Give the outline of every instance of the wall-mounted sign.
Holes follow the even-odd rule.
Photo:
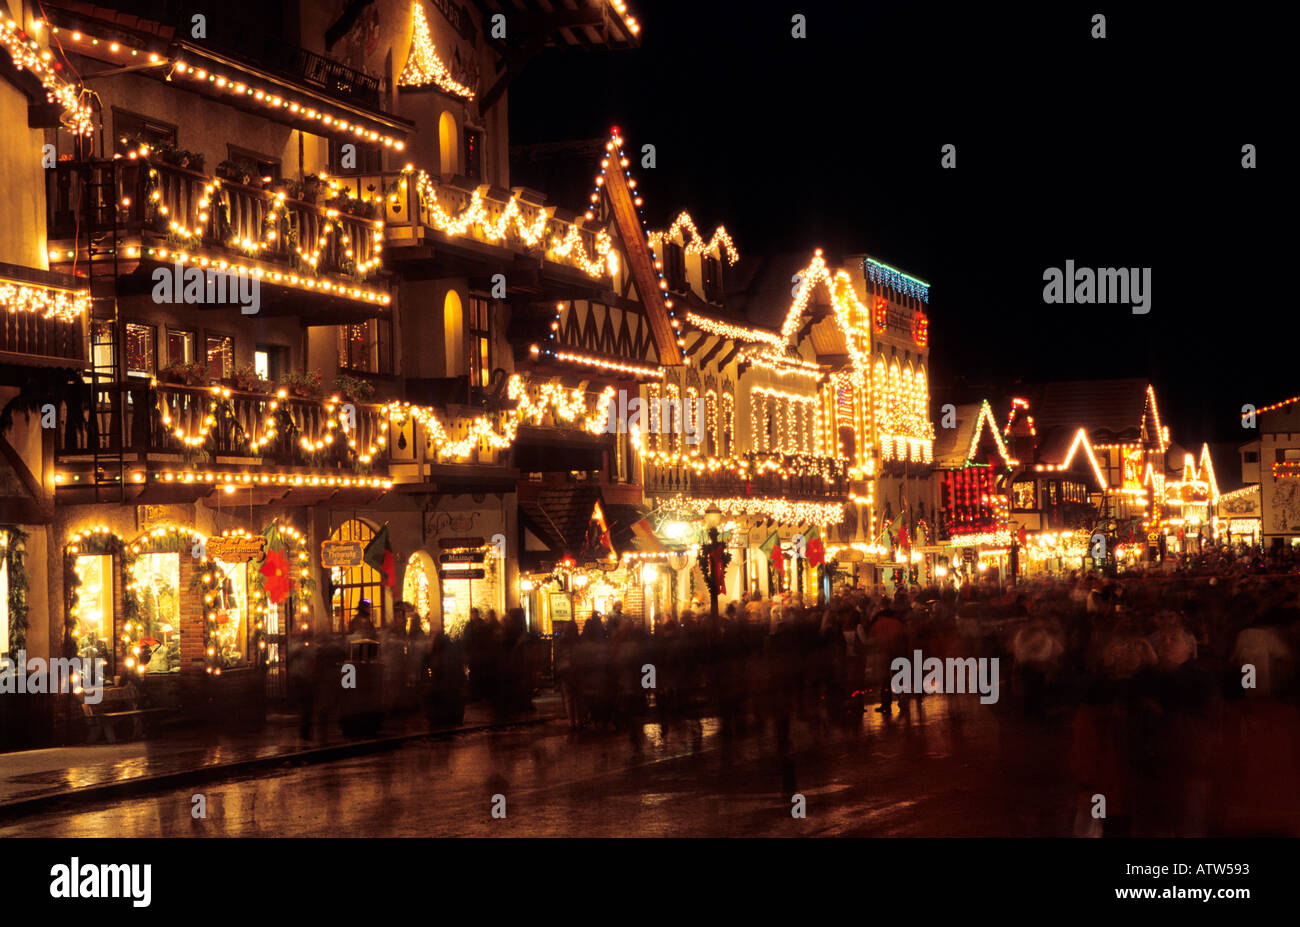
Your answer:
[[[360,540],[326,540],[321,543],[321,566],[327,568],[345,568],[359,566],[363,561],[363,546]]]
[[[140,530],[168,522],[168,507],[163,505],[137,505],[137,526]]]
[[[464,551],[466,552],[447,553],[443,553],[438,556],[439,563],[444,564],[467,563],[482,563],[485,559],[485,553],[480,551]]]
[[[550,611],[552,621],[573,621],[572,602],[568,593],[550,593]]]
[[[241,563],[260,558],[265,554],[266,538],[260,535],[236,535],[214,537],[207,539],[207,551],[209,556],[216,560],[227,563]]]
[[[481,579],[485,578],[485,570],[481,568],[465,570],[463,569],[449,570],[442,567],[442,581]]]

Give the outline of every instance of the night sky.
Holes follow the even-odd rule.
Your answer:
[[[634,168],[652,225],[666,224],[684,206],[706,234],[723,222],[743,255],[826,248],[830,255],[867,252],[931,283],[931,369],[936,385],[959,375],[977,382],[1129,376],[1152,377],[1174,439],[1185,445],[1240,438],[1240,405],[1261,405],[1299,393],[1292,301],[1283,297],[1296,237],[1282,216],[1297,202],[1279,127],[1289,111],[1271,41],[1285,31],[1267,12],[1233,4],[1214,16],[1177,6],[1150,20],[1120,5],[1041,4],[1019,11],[1000,4],[832,3],[725,3],[630,0],[644,30],[641,49],[619,52],[551,52],[533,62],[510,89],[512,144],[600,137],[617,124],[632,151],[656,144],[657,169]],[[1082,267],[1152,267],[1151,312],[1135,316],[1128,306],[1045,305],[1043,270],[1069,260]],[[808,39],[790,38],[792,14],[807,16]],[[1091,16],[1107,14],[1107,39],[1091,39]],[[940,147],[957,145],[957,169],[940,168]],[[1257,145],[1259,168],[1240,167],[1244,143]]]

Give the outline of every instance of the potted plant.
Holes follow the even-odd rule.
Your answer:
[[[334,380],[334,388],[339,395],[348,400],[356,402],[364,402],[370,400],[374,395],[375,389],[373,383],[365,379],[347,374],[339,374]]]
[[[280,385],[286,388],[294,397],[313,399],[319,399],[322,392],[322,376],[319,370],[304,371],[286,373],[280,380]]]
[[[234,158],[224,160],[217,165],[216,174],[223,179],[247,186],[252,178],[253,166],[243,159]]]
[[[158,371],[157,378],[160,382],[172,383],[190,386],[207,386],[209,382],[208,370],[204,365],[197,363],[181,363],[177,362],[169,364]]]
[[[245,364],[235,369],[233,376],[229,378],[231,387],[242,391],[267,393],[271,391],[271,382],[260,375],[252,364]]]
[[[303,202],[314,205],[318,201],[321,188],[321,178],[315,174],[309,174],[304,177],[302,181],[300,195]]]

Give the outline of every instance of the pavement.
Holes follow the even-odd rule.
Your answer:
[[[290,765],[320,763],[393,749],[411,741],[541,723],[563,716],[559,694],[547,689],[533,700],[534,712],[502,718],[487,705],[467,705],[462,725],[432,727],[421,714],[386,718],[377,737],[363,739],[343,737],[336,721],[318,727],[312,740],[301,740],[297,714],[269,713],[265,726],[255,730],[176,729],[146,740],[60,747],[0,753],[0,821],[84,802],[95,802]]]

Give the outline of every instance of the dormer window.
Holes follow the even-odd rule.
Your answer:
[[[670,291],[681,293],[687,289],[687,281],[683,247],[675,242],[665,242],[663,254],[664,276]]]
[[[703,288],[704,299],[712,303],[721,304],[723,300],[723,291],[721,267],[719,260],[711,255],[703,255],[702,260]]]

